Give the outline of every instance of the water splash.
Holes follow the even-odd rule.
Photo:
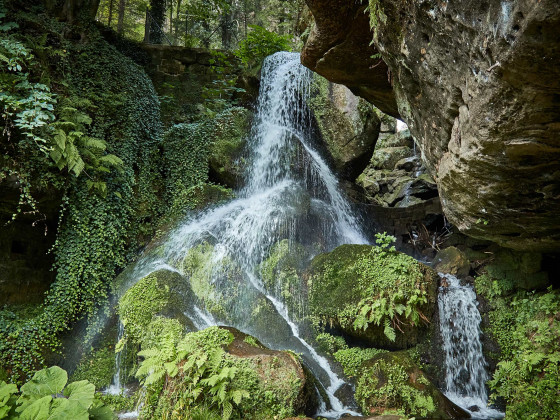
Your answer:
[[[485,385],[488,379],[487,365],[482,350],[480,323],[481,317],[477,307],[476,295],[471,285],[461,286],[459,279],[452,275],[440,273],[440,277],[447,282],[447,287],[440,287],[439,291],[438,304],[440,323],[440,331],[442,336],[446,370],[445,383],[445,395],[453,402],[469,412],[475,418],[487,419],[492,418],[503,418],[503,413],[488,407],[488,397]]]

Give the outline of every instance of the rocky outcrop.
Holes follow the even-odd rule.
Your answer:
[[[365,18],[347,18],[350,9],[359,9],[354,3],[339,14],[340,0],[307,0],[317,25],[302,54],[302,63],[332,80],[344,83],[380,107],[387,102],[386,92],[378,93],[371,86],[385,83],[354,63],[357,45],[365,47],[360,56],[370,56],[379,52],[390,70],[390,78],[400,115],[419,144],[423,160],[436,180],[445,214],[450,221],[470,236],[487,239],[513,249],[556,252],[560,249],[560,143],[558,139],[560,106],[560,54],[559,45],[560,6],[554,0],[501,2],[496,0],[481,3],[473,0],[454,3],[430,1],[426,2],[370,0],[371,22],[375,28],[373,37],[368,33],[369,23]],[[357,86],[369,91],[369,95],[362,94]],[[336,51],[337,63],[331,59]],[[372,38],[375,45],[367,47]]]
[[[323,0],[307,0],[307,5],[316,19],[302,53],[302,64],[333,82],[346,85],[354,93],[372,102],[374,98],[376,106],[384,112],[394,116],[398,115],[397,107],[388,75],[387,65],[379,58],[375,49],[370,48],[372,33],[369,27],[368,15],[364,13],[367,5],[343,0],[335,0],[327,2]]]
[[[321,76],[315,75],[311,87],[308,105],[322,141],[325,145],[327,157],[338,174],[345,179],[353,181],[365,168],[374,150],[380,129],[381,121],[378,115],[379,111],[366,101],[356,96],[345,86],[329,82]]]
[[[379,140],[375,150],[366,169],[361,173],[355,182],[363,189],[367,202],[386,207],[407,207],[419,204],[438,196],[436,183],[425,171],[425,167],[421,164],[420,157],[416,155],[413,141],[409,131],[405,130],[388,135]]]

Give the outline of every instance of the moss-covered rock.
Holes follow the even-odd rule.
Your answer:
[[[315,257],[307,274],[309,290],[309,310],[312,316],[352,336],[365,340],[375,347],[392,349],[409,347],[418,343],[425,331],[435,309],[438,278],[437,273],[430,268],[403,254],[385,247],[362,245],[343,245],[331,252]]]
[[[179,325],[192,327],[192,323],[184,314],[188,302],[194,298],[188,282],[178,273],[167,270],[158,270],[141,279],[120,298],[118,306],[118,312],[125,329],[126,340],[141,344],[146,340],[157,336],[157,317],[166,317],[176,319]],[[152,324],[156,320],[156,325]]]
[[[438,252],[434,260],[434,267],[437,271],[461,277],[468,276],[470,269],[470,261],[463,252],[454,246],[445,248]]]
[[[376,148],[376,149],[372,157],[371,156],[370,164],[373,169],[380,169],[393,170],[397,162],[404,158],[412,156],[412,149],[406,146],[398,146],[396,147],[388,147]]]
[[[315,73],[308,104],[326,148],[330,159],[339,174],[349,180],[353,180],[365,167],[374,149],[380,129],[381,122],[374,108],[363,99],[356,97],[344,86],[331,83]]]
[[[448,399],[432,384],[406,351],[381,353],[363,363],[357,382],[356,399],[364,413],[371,414],[381,414],[385,413],[420,417],[449,419],[458,418],[470,418],[469,414],[454,404]]]
[[[266,420],[313,413],[317,407],[316,395],[312,382],[307,377],[301,362],[292,352],[269,350],[254,338],[233,328],[211,327],[204,330],[187,334],[175,345],[180,353],[184,355],[185,359],[176,361],[178,368],[175,374],[162,378],[161,385],[149,388],[141,418],[160,418],[168,415],[180,404],[182,412],[191,413],[199,406],[214,407],[227,411],[226,406],[217,401],[230,401],[233,417],[254,420]],[[196,378],[190,375],[193,359],[196,359],[196,365],[200,376]],[[217,395],[217,389],[210,388],[224,384],[223,399],[213,396]]]
[[[309,253],[303,246],[297,243],[291,244],[287,238],[273,245],[268,256],[260,265],[260,273],[264,284],[267,289],[274,292],[276,296],[281,296],[287,304],[291,310],[296,312],[296,315],[304,312],[303,301],[294,298],[300,296],[302,287],[301,275],[308,262]]]
[[[239,186],[242,178],[244,167],[244,162],[242,158],[242,153],[245,147],[250,128],[250,124],[252,117],[252,113],[247,109],[236,107],[221,113],[215,121],[215,131],[211,140],[209,152],[209,158],[210,178],[220,183],[229,187],[235,187]]]

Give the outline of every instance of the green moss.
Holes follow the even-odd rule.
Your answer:
[[[193,291],[197,298],[203,301],[207,310],[216,315],[227,317],[227,313],[226,309],[229,303],[238,297],[239,289],[239,282],[243,274],[237,264],[228,257],[224,257],[217,261],[214,258],[214,247],[207,243],[202,243],[190,249],[185,256],[182,262],[182,269],[189,281]],[[226,289],[219,290],[216,286],[217,283],[221,283],[226,280],[231,286]]]
[[[365,413],[382,414],[392,411],[400,415],[430,417],[440,418],[436,414],[437,410],[432,391],[438,392],[429,382],[421,372],[415,369],[413,365],[400,353],[388,353],[371,361],[359,374],[356,391],[356,399]],[[411,375],[414,370],[415,374]]]
[[[335,358],[342,366],[345,374],[349,377],[357,377],[362,371],[361,367],[364,362],[371,359],[375,356],[387,351],[373,348],[362,348],[354,347],[352,348],[340,349],[333,354]]]
[[[302,245],[295,243],[291,243],[287,238],[273,245],[267,258],[260,264],[259,269],[263,282],[268,290],[274,290],[277,294],[282,296],[294,316],[301,316],[304,311],[301,300],[295,298],[301,295],[302,282],[301,277],[303,270],[307,263],[308,259],[308,252]]]
[[[430,319],[436,299],[437,274],[412,258],[380,244],[383,246],[345,245],[336,248],[333,252],[320,255],[313,259],[308,282],[309,290],[309,307],[312,314],[326,323],[338,325],[350,334],[356,334],[361,330],[375,334],[369,327],[374,326],[380,327],[389,340],[394,341],[397,334],[402,335],[399,331],[409,327],[416,327]],[[384,340],[376,333],[371,339],[378,344]],[[380,234],[378,238],[387,238]]]
[[[72,374],[71,379],[73,381],[87,380],[94,384],[97,389],[102,389],[107,387],[111,384],[114,372],[115,372],[115,354],[114,347],[105,347],[94,351],[83,359]]]
[[[168,302],[170,295],[169,285],[159,285],[157,274],[153,273],[140,280],[123,295],[119,302],[118,310],[121,321],[125,327],[126,335],[130,340],[137,342],[141,342],[145,336],[146,330],[155,315],[165,307]]]

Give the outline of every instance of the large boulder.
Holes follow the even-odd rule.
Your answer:
[[[398,349],[407,348],[417,344],[428,332],[428,325],[436,307],[438,276],[436,272],[408,256],[386,247],[363,245],[342,245],[331,252],[314,257],[307,275],[309,291],[309,313],[320,321],[346,334],[362,340],[377,348]]]
[[[210,406],[221,407],[225,416],[228,411],[228,404],[231,404],[229,414],[236,418],[256,420],[277,418],[281,419],[302,414],[313,414],[317,408],[317,397],[313,380],[305,370],[298,356],[290,352],[270,350],[253,337],[243,333],[234,328],[218,327],[210,327],[204,330],[188,333],[176,341],[179,357],[172,352],[168,354],[176,357],[172,363],[177,366],[159,380],[159,386],[148,387],[145,399],[147,403],[141,414],[141,418],[166,418],[179,403],[184,413],[195,413],[198,407]],[[152,376],[154,371],[146,369],[143,372],[141,366],[140,376]],[[156,344],[155,348],[166,354],[164,348]],[[149,358],[152,353],[148,352],[144,356]],[[153,363],[152,359],[143,363]],[[167,370],[171,363],[167,363]]]
[[[386,103],[387,94],[370,86],[385,83],[360,67],[351,65],[356,56],[356,46],[362,47],[361,56],[380,53],[390,72],[391,85],[398,105],[398,112],[418,142],[424,163],[437,183],[447,219],[468,235],[493,241],[510,248],[546,252],[558,252],[560,244],[560,148],[558,116],[560,111],[560,53],[559,45],[560,4],[553,0],[534,1],[528,0],[478,2],[473,0],[451,3],[432,0],[420,2],[404,1],[370,0],[369,8],[373,37],[369,31],[369,21],[364,18],[348,18],[349,12],[362,6],[335,0],[306,0],[318,25],[302,54],[303,63],[331,80],[351,86],[356,92],[368,90],[366,98],[379,106]],[[338,8],[341,3],[347,4],[341,13]]]
[[[407,351],[380,353],[362,364],[356,387],[356,399],[364,413],[378,415],[388,412],[392,413],[396,412],[401,415],[435,419],[459,419],[471,418],[468,413],[453,403],[446,397],[433,385],[411,357]]]
[[[363,99],[357,97],[345,86],[332,83],[320,76],[314,75],[308,104],[330,160],[333,164],[336,171],[345,179],[354,180],[366,166],[374,150],[380,130],[381,121],[374,107]]]

